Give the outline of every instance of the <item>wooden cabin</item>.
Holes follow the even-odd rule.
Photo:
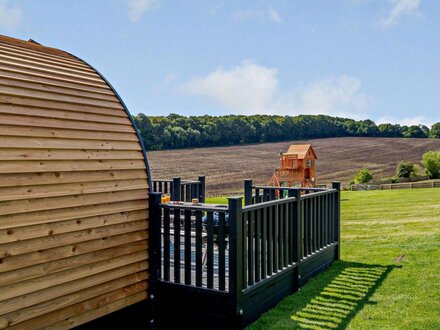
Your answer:
[[[270,181],[270,185],[275,186],[279,186],[292,187],[296,186],[305,187],[316,187],[316,163],[317,157],[315,152],[310,144],[306,145],[291,145],[286,153],[280,152],[280,167],[276,169]]]
[[[148,299],[148,223],[149,173],[147,159],[136,128],[122,100],[102,75],[81,59],[64,51],[43,46],[31,40],[26,41],[0,36],[0,329],[70,328]]]

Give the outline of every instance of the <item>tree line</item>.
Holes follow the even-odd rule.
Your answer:
[[[415,125],[409,126],[386,123],[377,125],[371,120],[358,120],[321,115],[278,116],[272,115],[254,115],[250,116],[238,115],[216,116],[191,116],[187,117],[176,114],[171,114],[167,116],[147,116],[141,113],[134,117],[145,146],[146,150],[156,150],[243,144],[319,138],[357,136],[362,137],[377,137],[440,138],[440,123],[436,123],[430,128],[424,125]]]

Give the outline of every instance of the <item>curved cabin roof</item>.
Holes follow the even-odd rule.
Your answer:
[[[66,52],[27,41],[0,36],[0,288],[0,328],[16,325],[21,329],[32,329],[52,325],[69,328],[147,298],[148,220],[148,203],[149,182],[147,161],[138,134],[124,105],[116,93],[104,78],[85,62]]]

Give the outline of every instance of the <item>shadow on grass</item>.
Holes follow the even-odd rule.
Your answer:
[[[286,298],[276,307],[267,313],[249,328],[253,329],[272,328],[327,329],[344,329],[357,313],[367,304],[375,304],[368,300],[381,285],[393,269],[400,266],[389,266],[365,264],[352,262],[338,261],[328,270],[312,279],[298,292]]]

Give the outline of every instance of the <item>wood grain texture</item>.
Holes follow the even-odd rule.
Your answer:
[[[10,326],[47,314],[95,297],[102,294],[114,296],[115,291],[119,293],[122,291],[129,292],[133,289],[138,292],[146,289],[147,285],[146,281],[148,277],[146,272],[140,272],[110,281],[109,281],[97,286],[83,290],[46,302],[32,306],[19,311],[13,312],[0,316],[0,329],[4,329],[7,324]],[[64,313],[60,311],[52,315],[62,316],[66,317],[67,311],[73,309],[64,309]],[[31,326],[40,325],[40,323],[34,324],[35,320],[32,320]],[[129,287],[124,290],[119,290],[127,285]],[[45,318],[46,325],[49,318]],[[68,316],[72,316],[75,314],[68,314]],[[25,326],[23,323],[21,326]]]
[[[147,298],[149,221],[148,202],[149,189],[146,165],[140,142],[128,114],[111,88],[97,72],[84,62],[66,52],[17,39],[0,36],[0,329],[41,329],[47,327],[62,329],[73,327]]]

